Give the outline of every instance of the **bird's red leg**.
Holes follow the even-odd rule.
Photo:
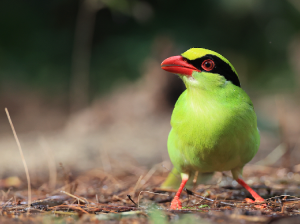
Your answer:
[[[176,194],[171,203],[170,209],[174,210],[178,209],[182,209],[182,205],[179,199],[180,196],[184,187],[186,184],[189,178],[190,177],[186,174],[182,174],[182,181],[178,190]]]
[[[243,181],[245,180],[243,180],[239,178],[238,177],[237,182],[245,188],[252,196],[255,200],[254,202],[252,199],[246,198],[246,201],[251,203],[256,202],[262,202],[265,200],[260,196],[248,185]]]

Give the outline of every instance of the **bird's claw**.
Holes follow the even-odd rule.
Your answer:
[[[173,210],[178,210],[182,209],[182,206],[181,201],[180,201],[178,196],[175,196],[171,203],[170,209]]]
[[[254,203],[255,201],[249,198],[245,198],[245,201],[248,203]]]
[[[249,198],[245,198],[245,201],[248,203],[263,202],[264,202],[264,199],[260,198],[262,199],[259,198],[255,200],[255,201]],[[255,205],[256,208],[262,209],[266,207],[268,205],[264,204],[260,204],[262,205]]]

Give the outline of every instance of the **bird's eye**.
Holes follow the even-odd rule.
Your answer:
[[[215,64],[213,60],[209,59],[205,60],[202,62],[202,63],[201,67],[206,71],[211,71],[215,66]]]

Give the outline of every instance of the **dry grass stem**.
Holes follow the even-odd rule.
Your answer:
[[[7,205],[13,198],[13,197],[9,199],[3,206],[3,208],[7,206]]]
[[[7,199],[8,196],[11,189],[11,187],[7,190],[7,192],[5,192],[3,190],[1,190],[3,196],[2,196],[2,200],[4,200]],[[4,197],[4,198],[3,198]]]
[[[53,153],[46,140],[43,136],[40,136],[39,141],[39,142],[41,146],[44,150],[47,157],[48,166],[49,170],[49,186],[50,192],[54,190],[55,190],[57,178],[57,171],[55,163],[55,161]]]
[[[143,182],[140,187],[141,187],[146,184],[156,171],[157,170],[157,166],[156,165],[152,167],[148,172],[143,179]]]
[[[29,173],[28,169],[23,153],[20,143],[18,138],[14,127],[11,119],[7,108],[5,108],[5,111],[9,121],[11,127],[14,135],[14,137],[18,146],[19,151],[21,156],[25,171],[26,175],[27,182],[28,184],[28,208],[27,213],[28,215],[30,211],[31,199],[31,185]]]
[[[168,194],[157,193],[149,191],[140,191],[139,195],[138,196],[138,204],[137,202],[138,206],[137,206],[139,209],[139,205],[140,195],[143,193],[147,193],[154,194],[158,195],[169,196]]]
[[[116,195],[113,195],[112,199],[114,200],[118,200],[121,201],[126,204],[128,202],[126,200]]]
[[[143,175],[141,175],[136,183],[132,193],[133,197],[135,195],[136,191],[138,188],[142,179]]]
[[[291,157],[292,150],[291,143],[289,140],[287,130],[287,121],[286,117],[287,117],[285,109],[285,105],[284,103],[285,99],[282,97],[277,96],[276,99],[276,104],[278,117],[280,136],[281,140],[285,148],[285,154],[282,155],[282,166],[289,169],[291,171],[292,171],[291,162],[292,158]]]
[[[65,191],[61,191],[61,193],[63,193],[73,198],[74,198],[83,203],[88,204],[88,201],[84,200],[83,199],[76,196]]]
[[[285,143],[281,143],[274,149],[263,159],[256,162],[255,165],[259,165],[270,166],[274,164],[285,155],[287,151],[287,146],[286,148]]]

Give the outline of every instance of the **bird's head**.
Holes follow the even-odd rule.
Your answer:
[[[221,55],[213,51],[201,48],[191,48],[185,52],[181,55],[169,57],[162,62],[161,68],[165,70],[179,75],[184,82],[187,88],[193,87],[205,89],[214,89],[217,87],[221,87],[231,82],[235,86],[240,86],[239,78],[235,69],[227,59]]]

